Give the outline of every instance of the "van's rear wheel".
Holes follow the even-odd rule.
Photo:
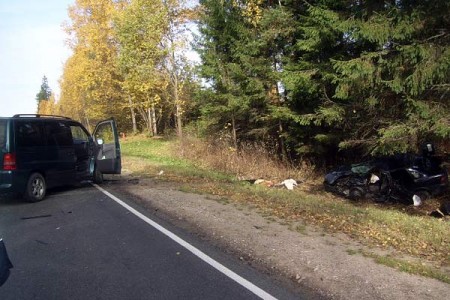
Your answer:
[[[43,176],[39,173],[33,173],[29,178],[27,184],[26,190],[24,194],[25,199],[30,202],[36,202],[40,201],[45,197],[46,193],[46,188],[47,188],[45,180]]]

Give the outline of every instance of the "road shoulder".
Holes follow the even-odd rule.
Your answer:
[[[450,292],[450,286],[440,281],[397,271],[391,268],[376,263],[371,259],[356,253],[364,247],[343,234],[330,235],[316,228],[299,223],[286,223],[263,215],[254,209],[212,196],[181,192],[175,184],[157,181],[150,178],[137,178],[122,176],[118,181],[114,180],[106,183],[106,188],[116,189],[134,196],[138,203],[150,210],[169,217],[175,224],[194,232],[228,252],[232,253],[244,261],[272,275],[285,278],[300,288],[308,287],[326,298],[341,299],[439,299]]]

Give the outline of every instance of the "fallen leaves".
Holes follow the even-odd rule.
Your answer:
[[[182,184],[189,187],[189,191],[217,195],[222,199],[226,198],[229,202],[240,203],[253,207],[269,218],[278,218],[287,222],[301,221],[306,224],[319,226],[329,232],[339,232],[344,233],[362,242],[367,245],[380,247],[384,249],[394,249],[399,252],[439,263],[439,264],[450,265],[450,235],[450,223],[437,219],[411,214],[406,210],[381,206],[371,203],[351,203],[309,187],[305,192],[302,187],[289,191],[285,189],[268,189],[264,187],[246,184],[216,177],[215,173],[209,174],[207,170],[199,170],[196,174],[192,168],[188,171],[178,168],[164,168],[164,176],[164,180]],[[124,162],[131,161],[134,168],[141,171],[143,165],[148,171],[148,176],[155,176],[161,169],[159,161],[152,166],[147,160],[137,160],[127,158]],[[273,182],[264,181],[263,185],[272,186]],[[298,186],[303,187],[304,183]]]

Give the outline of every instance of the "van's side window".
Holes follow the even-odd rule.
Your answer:
[[[89,136],[80,126],[72,125],[70,127],[74,144],[78,144],[87,143],[89,140]]]
[[[69,126],[66,124],[62,122],[49,122],[44,125],[47,139],[47,145],[52,146],[72,146],[73,144],[71,131]]]
[[[98,141],[98,139],[102,139],[104,144],[113,144],[114,142],[113,130],[110,123],[103,123],[105,124],[100,124],[100,125],[97,129],[97,131],[95,137]]]
[[[7,134],[6,129],[7,131],[7,125],[6,120],[0,120],[0,150],[3,149],[6,145],[6,138]]]
[[[26,147],[43,146],[44,142],[41,122],[25,121],[16,121],[16,142],[18,147]]]

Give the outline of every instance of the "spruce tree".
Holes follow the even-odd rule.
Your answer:
[[[312,1],[299,8],[295,8],[299,22],[298,38],[293,45],[293,50],[286,68],[285,80],[290,102],[298,104],[295,110],[300,114],[298,121],[303,130],[298,130],[297,140],[300,146],[303,142],[305,150],[316,154],[321,149],[346,148],[363,150],[367,154],[391,153],[414,150],[426,139],[449,139],[448,99],[449,67],[449,32],[446,28],[450,28],[448,14],[450,6],[447,0],[423,4],[413,1]]]
[[[44,75],[42,79],[42,82],[39,93],[36,94],[36,98],[38,105],[39,105],[42,100],[49,100],[51,95],[52,95],[52,92],[48,84],[48,81],[46,76]]]

